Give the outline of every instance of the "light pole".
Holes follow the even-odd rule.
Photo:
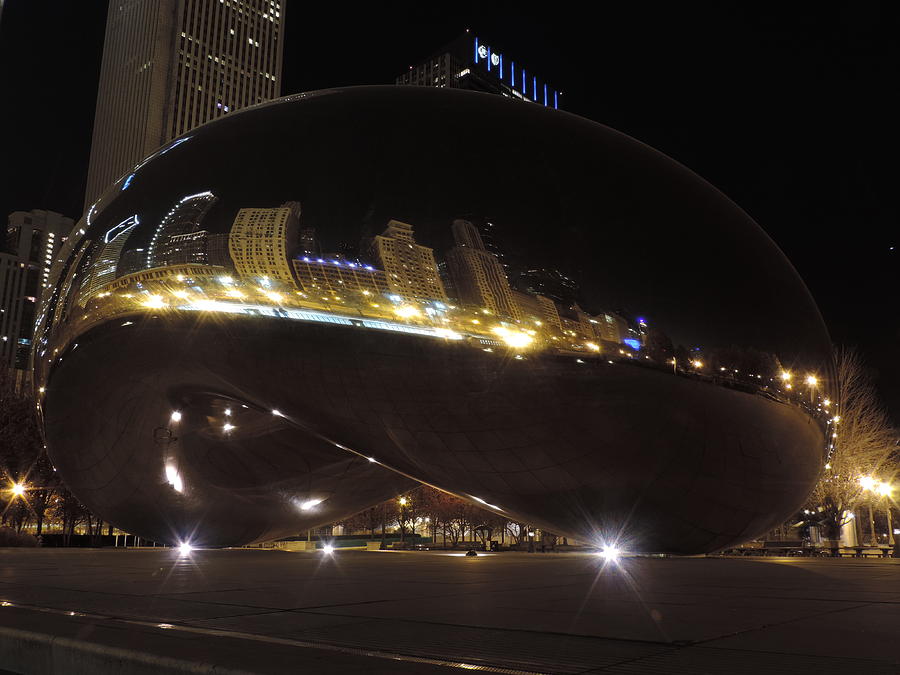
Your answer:
[[[809,374],[806,379],[806,384],[809,386],[810,400],[811,405],[814,404],[814,393],[818,380],[815,375]]]

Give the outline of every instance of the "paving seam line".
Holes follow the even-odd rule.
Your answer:
[[[195,674],[254,675],[248,671],[236,670],[218,665],[185,660],[64,637],[0,626],[0,654],[4,667],[25,673],[36,672],[49,661],[53,673],[68,673],[66,666],[71,660],[64,657],[69,652],[94,659],[93,668],[97,672],[102,672],[111,666],[129,663],[172,672]]]

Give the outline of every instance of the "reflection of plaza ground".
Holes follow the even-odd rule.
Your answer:
[[[622,538],[640,550],[691,552],[716,550],[756,536],[775,524],[780,513],[799,507],[805,485],[821,468],[822,431],[797,407],[656,370],[544,352],[517,359],[520,351],[501,345],[490,353],[405,323],[397,330],[330,321],[293,320],[275,312],[295,311],[282,304],[269,314],[145,308],[125,322],[121,316],[79,334],[77,346],[58,354],[67,365],[55,373],[45,411],[48,442],[61,449],[56,463],[89,508],[112,515],[116,526],[160,541],[183,540],[240,543],[287,535],[334,520],[397,493],[406,483],[395,472],[450,490],[526,522],[583,540]],[[88,409],[78,414],[80,383],[89,380],[105,382]]]
[[[621,565],[604,565],[595,555],[498,553],[470,559],[433,552],[340,552],[327,559],[320,554],[265,551],[199,551],[180,559],[173,551],[59,550],[6,550],[0,558],[0,660],[13,671],[29,657],[30,672],[71,672],[72,664],[84,664],[84,672],[102,672],[116,662],[132,672],[184,672],[188,664],[261,673],[451,672],[443,662],[464,671],[478,666],[490,672],[605,673],[770,673],[779,674],[896,673],[898,668],[900,577],[896,560],[768,559],[624,559]]]

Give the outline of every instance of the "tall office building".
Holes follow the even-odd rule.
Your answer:
[[[486,250],[478,229],[470,221],[459,219],[453,221],[451,228],[456,245],[446,253],[449,274],[461,302],[487,309],[500,316],[518,319],[520,314],[519,308],[513,297],[503,266],[495,255]]]
[[[62,245],[74,226],[74,220],[51,211],[33,210],[28,212],[16,211],[9,215],[6,237],[6,253],[0,253],[0,367],[13,368],[20,374],[28,370],[35,322],[38,314],[41,297],[48,284],[51,266],[56,259]]]
[[[432,249],[415,243],[412,225],[391,219],[382,234],[375,237],[373,243],[373,253],[379,266],[385,271],[391,292],[407,299],[447,301],[447,296],[441,281]]]
[[[455,40],[420,63],[410,67],[409,71],[396,78],[395,84],[466,89],[496,94],[525,101],[535,102],[548,107],[560,108],[561,93],[550,85],[531,68],[498,48],[486,43],[467,30]]]
[[[274,208],[243,208],[238,211],[230,231],[229,242],[229,252],[237,274],[246,279],[261,279],[265,278],[295,285],[290,259],[294,255],[298,240],[300,206],[299,202],[288,202],[280,207]]]
[[[85,206],[92,204],[104,189],[161,146],[197,126],[235,110],[280,96],[285,0],[110,0],[95,118]]]

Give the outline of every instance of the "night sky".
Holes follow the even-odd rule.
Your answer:
[[[847,7],[833,13],[807,6],[675,7],[668,9],[636,4],[633,9],[601,5],[601,17],[588,20],[580,5],[553,5],[543,13],[523,13],[511,3],[432,4],[425,7],[418,3],[309,9],[310,4],[288,0],[283,94],[343,85],[392,83],[395,76],[468,28],[564,93],[560,107],[620,130],[664,152],[706,178],[748,212],[788,255],[814,294],[836,343],[859,346],[875,374],[882,394],[896,421],[900,422],[900,319],[898,315],[898,238],[900,169],[897,164],[900,108],[895,101],[900,46],[895,35],[896,18],[887,8]],[[77,218],[81,212],[105,21],[105,1],[7,0],[0,23],[0,96],[3,119],[0,213],[44,207]],[[684,232],[684,247],[691,246],[691,232]]]

